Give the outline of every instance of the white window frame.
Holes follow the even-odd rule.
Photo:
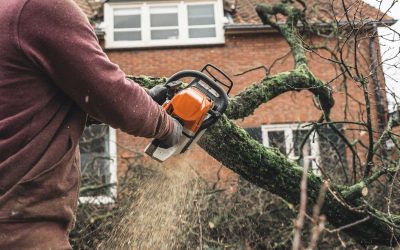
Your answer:
[[[112,33],[111,35],[113,38],[114,40],[114,32],[123,32],[136,31],[141,33],[141,35],[143,34],[142,29],[142,27],[138,28],[114,28]],[[142,9],[134,7],[136,8],[132,8],[134,9],[138,9],[141,16],[142,16],[141,11],[141,10]],[[114,21],[114,8],[112,12],[113,18]],[[120,16],[130,16],[127,14],[123,15],[117,15]],[[115,9],[117,9],[116,7]],[[121,9],[123,9],[122,7]]]
[[[116,134],[116,130],[108,125],[109,131],[109,152],[110,162],[109,166],[110,176],[110,184],[114,184],[110,187],[109,186],[110,191],[110,195],[94,196],[80,196],[79,198],[79,202],[84,203],[88,203],[100,205],[103,205],[115,203],[117,195],[117,155]]]
[[[204,1],[190,0],[188,1],[177,1],[173,2],[169,1],[133,2],[113,3],[105,3],[104,6],[105,40],[105,49],[111,49],[131,48],[154,47],[184,46],[197,45],[225,44],[224,29],[224,21],[223,0],[212,0]],[[178,15],[179,39],[151,40],[150,33],[150,7],[162,7],[164,6],[177,6],[178,10]],[[138,41],[114,41],[114,23],[113,11],[117,8],[140,8],[141,14],[141,34],[142,40]],[[188,25],[187,6],[192,5],[203,5],[205,4],[210,4],[214,5],[215,26],[216,30],[216,37],[194,38],[189,38],[189,27],[195,28]],[[205,28],[208,27],[207,25],[201,26]]]
[[[261,127],[262,131],[262,135],[263,145],[269,147],[269,141],[268,132],[275,131],[284,131],[285,141],[286,154],[289,159],[294,161],[298,160],[298,156],[295,156],[293,148],[293,130],[308,130],[312,127],[306,123],[301,124],[284,124],[262,125]],[[314,130],[309,137],[310,141],[311,153],[309,156],[303,156],[303,161],[311,161],[312,171],[316,174],[320,175],[320,171],[318,167],[321,161],[320,154],[318,134]]]
[[[180,32],[181,32],[179,25],[180,21],[179,8],[179,6],[173,4],[169,4],[167,5],[149,5],[149,18],[153,13],[151,12],[151,8],[158,7],[176,7],[176,12],[162,12],[157,14],[159,14],[163,13],[168,14],[175,13],[177,14],[178,22],[177,26],[165,26],[151,27],[151,23],[149,26],[150,32],[150,40],[153,41],[159,41],[161,42],[173,40],[178,40],[176,39],[159,39],[151,40],[151,33],[152,31],[169,30],[174,29],[174,30],[178,29],[178,36],[181,36]]]

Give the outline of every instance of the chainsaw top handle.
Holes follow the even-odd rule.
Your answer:
[[[225,111],[228,105],[228,96],[221,86],[205,74],[199,71],[193,70],[184,70],[177,73],[170,77],[165,84],[166,87],[168,84],[179,80],[183,78],[189,77],[194,79],[186,88],[193,87],[197,88],[209,97],[214,101],[214,108],[209,111],[210,117],[205,120],[201,126],[200,130],[206,129],[215,123],[218,119]],[[202,86],[198,81],[201,81],[215,91],[219,96],[217,96]],[[208,93],[204,93],[205,91]]]

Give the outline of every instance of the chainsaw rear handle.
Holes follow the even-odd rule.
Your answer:
[[[202,130],[207,128],[214,124],[217,120],[225,111],[228,105],[228,97],[226,93],[221,86],[220,86],[213,80],[208,76],[200,71],[190,70],[185,70],[176,73],[169,78],[165,84],[166,87],[168,83],[176,81],[183,78],[190,77],[200,80],[209,86],[219,94],[219,97],[216,97],[216,110],[210,110],[210,117],[204,121],[200,128]],[[194,79],[186,88],[193,86],[196,83]]]

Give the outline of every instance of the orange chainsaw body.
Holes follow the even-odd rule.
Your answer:
[[[171,76],[164,85],[167,89],[165,102],[162,106],[164,110],[182,124],[183,128],[182,134],[177,144],[169,147],[163,144],[161,140],[155,138],[145,149],[145,153],[161,163],[173,156],[180,154],[188,150],[191,145],[196,143],[210,126],[212,126],[222,115],[226,109],[228,104],[228,92],[232,89],[233,83],[225,73],[211,64],[207,64],[201,71],[189,70],[180,71]],[[193,79],[189,84],[182,88],[178,88],[182,83],[182,79],[187,79],[189,78]]]
[[[197,89],[192,87],[190,87],[179,92],[168,102],[164,103],[163,108],[172,116],[182,122],[185,129],[195,134],[199,130],[209,111],[209,110],[213,108],[213,102],[207,96]]]

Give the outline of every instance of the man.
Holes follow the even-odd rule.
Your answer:
[[[71,249],[68,240],[68,233],[73,226],[79,190],[79,152],[77,145],[85,124],[87,114],[100,121],[133,135],[158,138],[168,145],[176,144],[183,128],[156,104],[140,86],[126,79],[122,71],[115,65],[110,62],[99,46],[97,39],[86,17],[72,0],[8,0],[1,2],[0,11],[0,189],[0,249]]]

